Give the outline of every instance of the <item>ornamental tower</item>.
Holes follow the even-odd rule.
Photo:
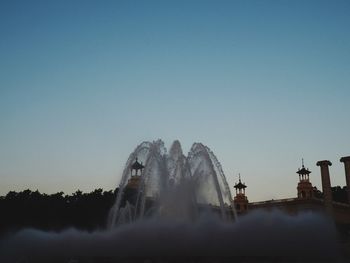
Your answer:
[[[131,176],[126,187],[129,188],[134,189],[138,189],[140,182],[142,172],[144,168],[143,164],[138,162],[138,158],[136,158],[135,162],[132,164],[130,168],[131,172]],[[140,170],[140,175],[138,175],[138,173]]]
[[[313,197],[313,187],[310,181],[309,180],[309,174],[312,172],[305,168],[304,164],[304,160],[302,158],[302,166],[301,170],[300,167],[296,173],[299,175],[299,182],[297,188],[297,195],[299,199],[309,199]]]
[[[121,207],[125,206],[128,202],[129,203],[133,205],[136,206],[140,183],[141,183],[141,178],[142,172],[144,168],[143,164],[138,162],[138,161],[137,157],[135,161],[130,167],[131,172],[131,176],[128,181],[128,182],[123,191],[123,198],[121,202]],[[140,170],[140,176],[138,173]]]
[[[248,209],[248,200],[245,194],[245,188],[247,188],[247,186],[243,183],[241,182],[241,178],[239,173],[239,182],[234,185],[235,191],[236,189],[236,195],[234,198],[234,202],[235,208],[237,213],[242,213],[247,211]]]

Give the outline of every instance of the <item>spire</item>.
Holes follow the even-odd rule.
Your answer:
[[[304,158],[302,158],[302,166],[301,170],[299,167],[298,170],[299,171],[295,172],[302,176],[302,179],[306,179],[306,174],[308,178],[308,175],[312,172],[310,171],[306,168],[305,169],[304,162]]]
[[[244,190],[247,186],[243,183],[241,181],[241,177],[239,172],[239,182],[234,185],[234,189],[235,188],[237,192],[238,189],[240,194],[242,189]]]

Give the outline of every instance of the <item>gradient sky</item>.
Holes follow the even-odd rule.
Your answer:
[[[315,161],[328,159],[334,163],[330,171],[332,185],[345,185],[344,167],[339,158],[350,154],[350,86],[350,1],[177,1],[2,1],[0,6],[0,196],[11,190],[36,189],[42,192],[53,193],[61,190],[68,194],[77,190],[90,191],[96,188],[113,189],[118,185],[123,167],[130,152],[142,141],[162,138],[168,147],[174,139],[179,139],[186,154],[194,142],[202,142],[211,148],[220,160],[231,188],[240,173],[248,186],[247,193],[251,201],[296,196],[297,176],[296,171],[304,157],[306,166],[312,170],[310,180],[321,190],[320,173]]]

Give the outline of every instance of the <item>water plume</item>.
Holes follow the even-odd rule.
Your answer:
[[[168,152],[161,140],[150,142],[144,142],[137,146],[135,150],[131,153],[126,163],[122,176],[116,201],[110,213],[108,223],[109,227],[112,228],[119,224],[124,223],[126,219],[133,221],[142,218],[148,214],[161,213],[165,211],[170,212],[170,208],[175,206],[165,207],[171,203],[164,201],[166,200],[170,201],[171,193],[177,193],[175,200],[179,201],[181,196],[182,207],[186,206],[188,208],[182,211],[182,215],[187,210],[188,212],[187,217],[192,218],[198,209],[198,207],[209,206],[214,206],[220,212],[223,219],[227,219],[235,215],[234,207],[232,205],[231,193],[224,173],[220,164],[213,152],[206,146],[200,143],[194,143],[187,156],[184,155],[179,141],[174,141]],[[122,205],[126,187],[132,175],[131,166],[137,160],[142,163],[145,167],[140,176],[140,182],[137,189],[137,196],[136,200],[133,204],[126,202],[126,205]],[[152,207],[146,205],[152,203]],[[173,213],[178,215],[178,211]]]

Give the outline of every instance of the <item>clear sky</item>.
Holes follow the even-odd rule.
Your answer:
[[[0,194],[4,195],[10,190],[30,189],[48,193],[63,191],[68,194],[77,190],[90,191],[96,188],[113,189],[118,185],[123,166],[130,152],[143,140],[163,139],[168,147],[174,139],[179,139],[186,153],[194,142],[202,142],[210,147],[221,162],[231,188],[240,173],[248,186],[248,198],[253,201],[296,196],[297,171],[304,156],[306,166],[312,170],[310,178],[313,184],[321,188],[319,167],[314,164],[319,160],[328,159],[334,163],[330,170],[332,185],[345,185],[344,169],[339,157],[350,155],[350,1],[282,1],[178,1],[4,1],[0,3]]]

